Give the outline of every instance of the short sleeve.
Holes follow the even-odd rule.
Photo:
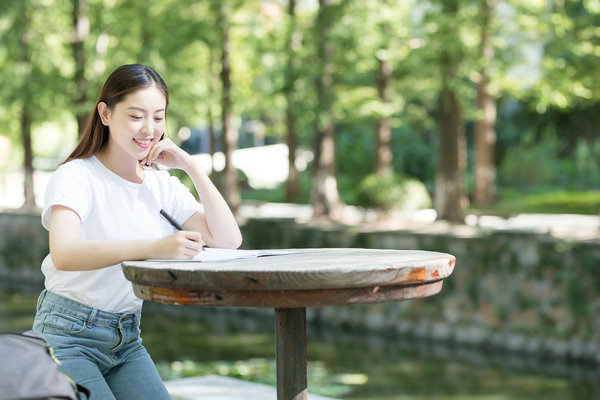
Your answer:
[[[196,199],[187,187],[175,176],[168,176],[169,187],[172,195],[171,206],[171,214],[177,221],[185,221],[191,217],[194,213],[203,211],[203,207]]]
[[[92,205],[91,203],[92,197],[89,190],[90,172],[79,160],[75,160],[60,166],[53,174],[46,188],[44,204],[41,219],[42,224],[48,231],[49,227],[50,218],[53,206],[60,205],[68,207],[75,211],[83,222],[86,218]]]

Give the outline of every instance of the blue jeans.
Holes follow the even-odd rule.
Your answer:
[[[90,390],[92,400],[170,399],[152,360],[141,342],[139,326],[141,311],[126,313],[110,313],[90,307],[46,290],[39,295],[33,330],[43,333],[54,350],[54,354],[61,363],[60,370],[69,376],[76,382]]]

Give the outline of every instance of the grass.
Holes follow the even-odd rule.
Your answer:
[[[574,214],[597,215],[600,213],[600,190],[588,190],[584,191],[566,190],[548,190],[525,193],[512,189],[500,191],[500,201],[494,205],[482,207],[478,206],[474,206],[477,210],[495,214],[539,213],[544,214],[556,214],[560,213],[569,214]]]

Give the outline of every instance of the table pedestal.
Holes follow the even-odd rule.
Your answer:
[[[307,400],[307,366],[306,343],[306,308],[275,308],[276,353],[277,387],[277,400]]]

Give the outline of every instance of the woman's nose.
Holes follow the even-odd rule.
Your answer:
[[[144,121],[142,128],[143,132],[151,134],[152,132],[153,127],[152,120],[151,118],[145,118]]]

